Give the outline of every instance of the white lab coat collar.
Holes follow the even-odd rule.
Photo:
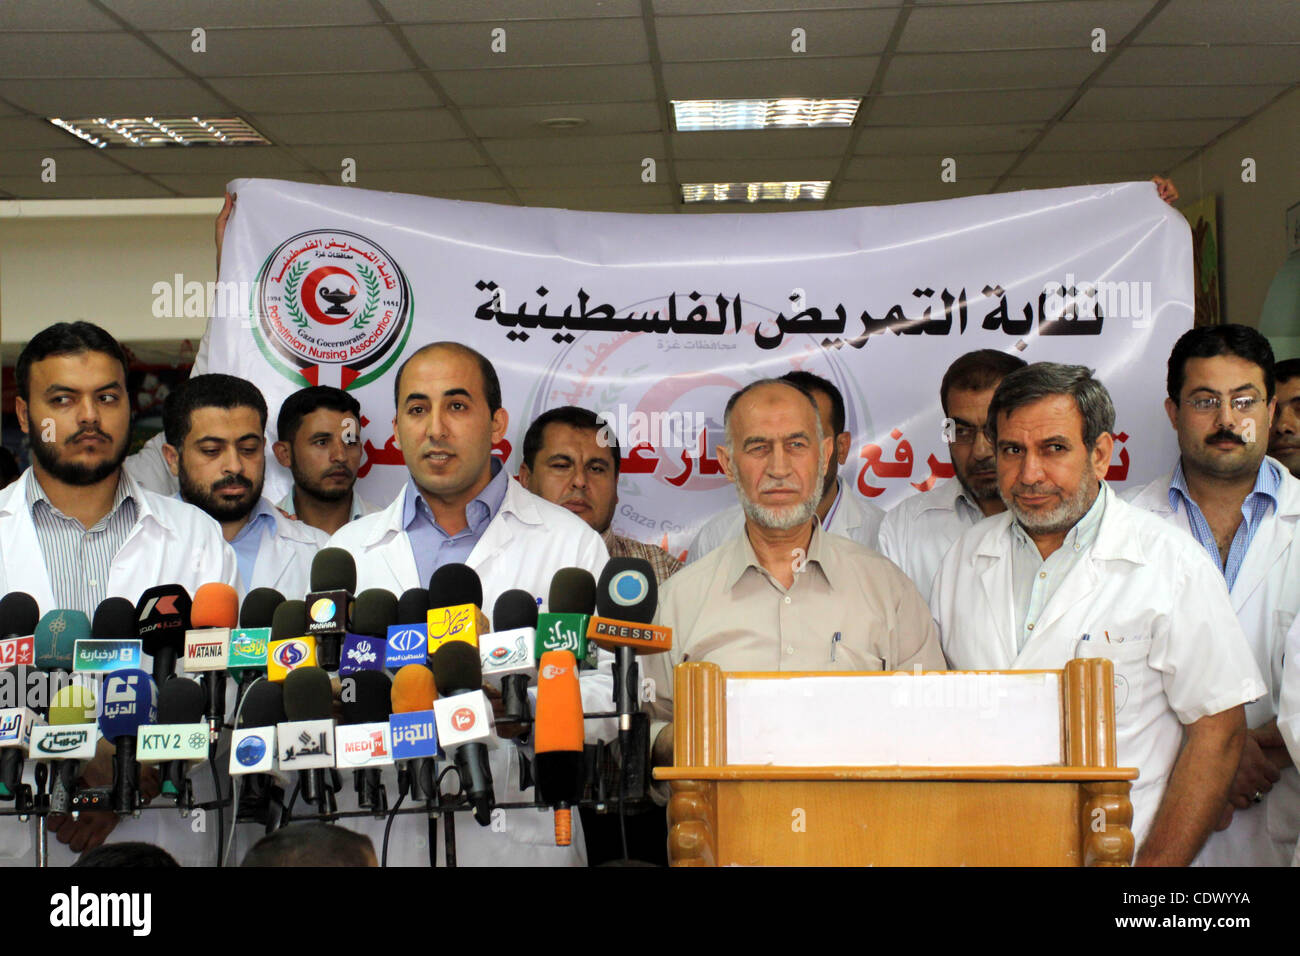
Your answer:
[[[311,558],[317,550],[324,547],[329,537],[322,532],[302,522],[288,518],[273,506],[271,511],[275,524],[273,533],[262,537],[254,570],[254,582],[246,582],[246,591],[258,587],[272,587],[291,598],[297,598],[307,592],[303,582],[304,563],[309,573]]]

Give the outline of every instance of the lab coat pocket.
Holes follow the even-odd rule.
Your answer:
[[[1078,657],[1106,658],[1112,661],[1114,672],[1114,699],[1116,716],[1124,712],[1126,706],[1136,709],[1139,705],[1152,672],[1148,662],[1153,640],[1148,636],[1106,641],[1090,641],[1079,648]]]

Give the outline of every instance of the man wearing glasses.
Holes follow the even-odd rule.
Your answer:
[[[1004,377],[1027,364],[1020,358],[990,348],[965,353],[950,365],[940,383],[940,398],[945,417],[944,435],[948,439],[955,478],[922,493],[907,497],[886,514],[879,531],[879,550],[903,570],[926,599],[930,597],[932,582],[947,551],[960,534],[984,518],[1006,511],[999,495],[995,455],[984,428],[992,395]]]
[[[1238,324],[1191,329],[1177,341],[1168,361],[1166,411],[1179,439],[1180,457],[1169,474],[1126,496],[1131,503],[1175,523],[1193,536],[1224,575],[1233,607],[1271,693],[1246,706],[1248,738],[1218,826],[1196,861],[1203,865],[1287,865],[1300,832],[1300,779],[1276,726],[1285,636],[1300,605],[1300,483],[1282,464],[1265,454],[1276,404],[1274,361],[1269,341],[1256,330]]]

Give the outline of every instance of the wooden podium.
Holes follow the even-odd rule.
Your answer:
[[[1060,762],[1026,766],[789,766],[727,763],[728,681],[847,677],[869,680],[882,676],[907,679],[908,675],[789,673],[725,673],[711,663],[684,663],[675,669],[674,767],[656,769],[655,778],[671,782],[668,855],[671,865],[1113,866],[1130,865],[1134,850],[1129,789],[1137,770],[1116,767],[1113,668],[1109,659],[1076,659],[1060,672],[992,672],[988,674],[1059,674]]]

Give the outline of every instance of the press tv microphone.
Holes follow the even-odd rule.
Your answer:
[[[557,570],[551,581],[548,597],[548,612],[539,615],[537,624],[535,654],[538,659],[548,650],[570,650],[581,665],[587,656],[587,634],[590,618],[596,607],[596,582],[591,573],[584,568],[570,567]]]
[[[268,679],[281,682],[296,668],[316,665],[316,647],[315,638],[308,635],[307,605],[304,601],[290,599],[283,602],[273,612],[267,663]]]
[[[567,650],[545,652],[539,661],[536,713],[534,728],[534,773],[541,800],[554,808],[556,846],[569,846],[572,840],[571,808],[581,800],[584,784],[583,745],[584,741],[583,712],[576,657]]]
[[[336,812],[332,769],[327,779],[324,770],[335,766],[334,744],[333,697],[330,677],[324,669],[314,666],[301,666],[289,672],[284,680],[284,708],[288,720],[278,728],[277,741],[280,765],[285,770],[299,769],[302,794],[306,802],[315,804],[322,816]]]
[[[32,756],[44,759],[57,759],[60,763],[51,787],[51,813],[66,813],[70,811],[72,798],[77,788],[83,761],[92,759],[95,753],[98,733],[95,716],[96,705],[93,687],[81,684],[71,684],[58,690],[51,699],[48,720],[48,728],[39,739],[33,734]]]
[[[165,681],[157,692],[157,725],[196,725],[205,720],[205,707],[209,700],[209,693],[196,681],[184,678]],[[189,768],[189,761],[184,759],[159,761],[158,771],[163,795],[179,797],[185,793],[185,782]],[[195,605],[197,609],[199,596],[196,592]],[[144,760],[143,755],[137,752],[137,756]]]
[[[433,673],[426,664],[409,664],[400,668],[394,677],[391,689],[392,713],[390,723],[394,758],[398,761],[398,778],[399,794],[411,793],[414,800],[435,798],[435,759],[438,753],[438,743],[434,705],[437,694]]]
[[[501,690],[503,703],[503,721],[518,722],[529,718],[527,690],[531,679],[536,673],[535,645],[538,616],[537,602],[527,591],[512,589],[502,593],[494,604],[492,618],[496,630],[480,636],[479,649],[484,682]]]
[[[192,628],[185,633],[183,670],[188,673],[197,673],[207,701],[204,711],[214,738],[225,718],[226,671],[230,650],[231,635],[238,623],[239,601],[234,587],[224,583],[214,582],[201,585],[195,593],[191,613]],[[164,721],[160,719],[161,723],[188,721]]]
[[[342,643],[348,631],[356,582],[356,567],[354,558],[347,550],[327,546],[313,557],[310,574],[310,592],[305,596],[309,622],[307,633],[316,639],[318,665],[327,670],[336,671],[339,666]]]
[[[85,640],[91,637],[91,623],[88,617],[80,610],[58,609],[46,613],[41,617],[34,630],[34,654],[35,666],[42,671],[53,672],[71,672],[73,668],[75,644],[77,640]]]
[[[336,731],[337,754],[340,765],[354,768],[354,781],[359,807],[386,813],[387,803],[378,767],[393,763],[389,722],[393,709],[391,700],[393,681],[384,670],[361,670],[345,678],[352,681],[352,694],[343,694],[341,726]]]
[[[438,737],[443,749],[454,759],[463,785],[474,807],[475,820],[482,826],[488,825],[495,802],[486,741],[494,740],[491,709],[482,690],[482,671],[477,648],[463,641],[451,639],[435,651],[430,660],[438,695],[434,708],[437,719]]]
[[[608,560],[597,584],[596,603],[597,615],[591,619],[587,633],[588,641],[615,653],[613,677],[615,707],[620,716],[620,731],[630,730],[630,715],[639,711],[639,667],[635,655],[666,652],[672,647],[672,629],[651,624],[657,607],[657,584],[653,568],[647,560],[631,557],[619,557]]]
[[[351,628],[343,642],[338,671],[341,676],[363,670],[383,670],[386,662],[386,642],[389,628],[397,624],[399,603],[397,597],[385,589],[366,589],[354,599]]]
[[[176,662],[183,652],[185,632],[191,627],[192,600],[186,589],[177,583],[152,587],[143,592],[135,607],[137,622],[135,635],[141,639],[143,652],[153,657],[153,678],[157,685],[175,674]]]
[[[429,586],[429,610],[427,616],[429,651],[431,655],[447,641],[461,641],[477,647],[480,636],[488,630],[488,623],[481,610],[483,594],[480,578],[472,568],[462,563],[449,563],[438,567],[431,576]]]
[[[139,767],[136,761],[137,735],[141,726],[156,723],[157,687],[149,674],[138,668],[109,673],[104,683],[103,709],[99,719],[100,732],[115,746],[111,809],[120,815],[133,814],[139,809]]]

